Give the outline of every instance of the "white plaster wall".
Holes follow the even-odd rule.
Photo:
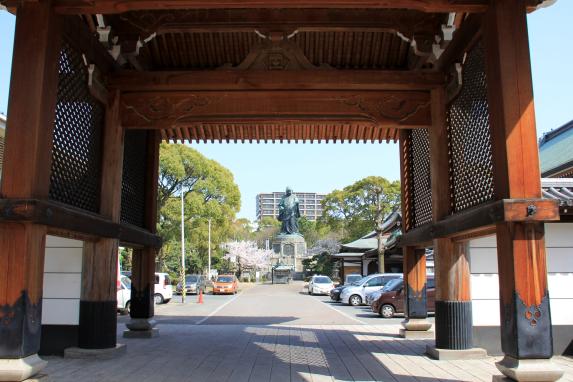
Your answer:
[[[573,223],[548,223],[546,227],[546,238],[548,279],[552,320],[554,325],[573,325],[573,274]],[[470,241],[471,283],[473,322],[474,326],[499,326],[500,322],[499,315],[499,289],[496,242],[495,235]]]
[[[81,290],[82,257],[83,241],[74,240],[47,235],[46,244],[44,271],[42,319],[42,324],[47,325],[78,325],[79,321],[79,302]]]

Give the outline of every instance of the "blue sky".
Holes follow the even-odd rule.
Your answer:
[[[233,172],[242,194],[242,209],[238,216],[255,219],[255,197],[257,193],[283,190],[288,184],[296,191],[319,192],[327,193],[336,188],[341,188],[367,176],[375,175],[394,180],[399,178],[398,148],[396,144],[347,144],[225,144],[193,144],[192,146],[207,156],[218,161]],[[573,52],[570,46],[573,36],[571,21],[573,14],[573,0],[559,0],[555,5],[535,12],[528,16],[538,136],[573,119]],[[14,16],[0,10],[0,112],[5,113],[7,106],[14,27]]]

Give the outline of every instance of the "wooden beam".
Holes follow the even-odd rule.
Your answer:
[[[286,91],[182,92],[155,92],[125,93],[122,99],[122,125],[126,128],[153,129],[162,129],[187,126],[201,126],[206,123],[216,124],[254,122],[270,124],[280,122],[340,121],[372,124],[379,127],[394,128],[426,128],[430,126],[430,106],[429,93],[420,91]]]
[[[446,71],[454,62],[461,61],[465,52],[480,35],[482,23],[482,14],[471,14],[462,23],[460,28],[454,32],[453,38],[434,66],[434,69],[442,71]]]
[[[109,87],[119,89],[123,92],[194,91],[226,91],[249,90],[411,90],[429,90],[442,86],[445,82],[445,77],[442,73],[418,71],[384,71],[366,70],[362,71],[354,70],[316,70],[271,71],[253,70],[246,71],[236,70],[215,70],[211,71],[187,71],[147,72],[125,71],[118,72],[110,77]]]
[[[115,238],[133,245],[161,247],[161,237],[140,228],[135,228],[126,224],[118,224],[100,215],[52,201],[32,199],[0,199],[0,222],[32,223],[46,226],[55,229],[64,230],[72,233],[83,234],[95,237]]]
[[[443,238],[454,238],[465,235],[478,230],[486,230],[498,223],[509,222],[527,222],[560,221],[558,202],[556,200],[540,199],[505,199],[487,203],[446,217],[434,223],[421,226],[413,229],[404,234],[400,240],[400,246],[417,246],[423,243],[427,243],[434,239]],[[527,211],[536,211],[533,215]]]
[[[424,12],[483,12],[487,9],[488,1],[484,0],[381,0],[298,0],[294,1],[284,0],[220,0],[216,1],[202,0],[166,0],[160,1],[144,0],[57,0],[55,7],[58,12],[70,14],[94,14],[101,13],[105,14],[118,13],[137,10],[190,9],[249,8],[326,8],[330,9],[343,8],[353,9],[357,8],[380,9],[393,9],[398,8],[416,10]],[[528,4],[538,4],[538,1],[529,1]],[[7,6],[12,5],[13,1],[6,1]]]
[[[75,50],[84,54],[88,63],[93,64],[106,75],[120,68],[119,65],[99,41],[95,34],[90,32],[86,24],[78,16],[65,16],[62,23],[63,27],[63,33],[67,41]]]

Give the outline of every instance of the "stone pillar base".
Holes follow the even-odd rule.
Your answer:
[[[559,368],[549,359],[516,359],[506,355],[501,361],[496,363],[497,368],[505,375],[503,376],[497,376],[496,381],[503,381],[505,377],[510,377],[504,380],[546,382],[551,382],[556,381],[562,377],[564,372]]]
[[[150,330],[124,330],[123,335],[124,338],[142,338],[144,339],[151,338],[159,336],[159,330],[154,328]]]
[[[434,346],[427,345],[426,350],[426,354],[432,358],[439,360],[461,360],[482,359],[487,357],[487,353],[485,349],[479,348],[474,348],[457,350],[437,348]]]
[[[151,338],[159,336],[159,329],[154,328],[157,323],[154,319],[137,318],[133,318],[125,325],[128,329],[123,332],[123,338]]]
[[[0,381],[24,381],[35,375],[45,368],[48,362],[43,360],[36,354],[34,354],[24,358],[8,359],[0,359]],[[38,378],[31,379],[32,382]]]
[[[74,347],[65,349],[64,354],[64,358],[77,359],[111,359],[119,357],[126,353],[126,346],[123,344],[116,344],[116,346],[111,348],[95,349],[90,349],[80,348]]]
[[[408,339],[430,339],[434,338],[434,332],[428,330],[432,327],[432,324],[425,319],[408,318],[401,322],[402,328],[399,332],[400,337]]]

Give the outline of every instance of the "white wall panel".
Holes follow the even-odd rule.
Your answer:
[[[500,315],[499,300],[473,300],[472,303],[472,318],[474,326],[500,326]]]
[[[83,241],[54,236],[48,235],[46,237],[46,247],[55,248],[53,247],[64,248],[83,248]]]
[[[44,273],[43,294],[43,298],[72,298],[79,299],[81,291],[81,273]]]
[[[551,315],[553,325],[573,325],[573,299],[563,299],[555,298],[551,297],[550,303]]]
[[[42,325],[79,325],[79,300],[73,299],[43,299],[42,316]]]
[[[545,231],[546,247],[564,247],[573,248],[573,223],[547,223],[545,226]]]
[[[573,299],[573,273],[550,273],[548,276],[548,282],[550,298],[553,299],[557,298],[564,299]],[[571,305],[571,310],[573,313],[573,305]]]
[[[77,325],[79,320],[79,300],[81,292],[82,255],[83,245],[82,241],[75,240],[47,235],[46,240],[46,245],[44,269],[43,299],[42,316],[42,324],[47,325]]]
[[[470,247],[470,267],[471,273],[498,273],[497,254],[497,248]]]
[[[82,248],[46,248],[45,257],[44,272],[52,273],[55,272],[72,272],[81,273],[82,269]]]
[[[546,247],[547,257],[547,267],[549,273],[558,273],[573,272],[573,248],[553,247]]]
[[[499,282],[497,274],[471,274],[471,291],[472,299],[499,299]]]

